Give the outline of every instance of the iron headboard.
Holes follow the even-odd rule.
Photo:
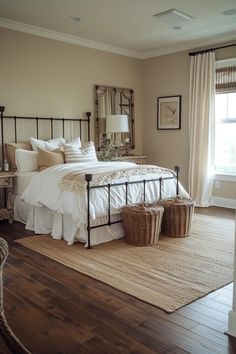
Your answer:
[[[52,139],[54,136],[54,121],[58,121],[62,122],[62,135],[64,138],[65,132],[65,122],[75,122],[79,124],[79,131],[80,139],[82,136],[82,122],[86,123],[87,127],[87,134],[88,142],[90,139],[90,122],[91,112],[86,112],[86,118],[75,118],[53,117],[42,117],[16,116],[12,116],[4,115],[5,110],[5,106],[0,106],[1,134],[1,147],[2,151],[1,158],[2,165],[5,157],[5,143],[7,143],[4,138],[4,120],[7,119],[12,119],[14,123],[14,142],[17,143],[18,141],[18,121],[23,120],[35,120],[36,128],[36,136],[35,136],[38,140],[39,136],[39,121],[50,121],[50,133]]]

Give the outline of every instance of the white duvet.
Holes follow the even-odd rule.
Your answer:
[[[138,166],[128,162],[97,162],[95,163],[75,163],[52,166],[46,169],[34,176],[22,195],[22,199],[33,207],[41,208],[45,207],[56,214],[63,215],[72,219],[79,231],[86,230],[87,222],[87,197],[86,192],[65,191],[60,189],[59,184],[62,178],[67,174],[75,169],[83,173],[108,172],[112,170],[117,170],[134,167]],[[91,220],[94,220],[99,217],[103,217],[107,215],[107,188],[100,188],[91,190],[90,206]],[[117,214],[125,204],[125,186],[119,186],[111,189],[111,214]],[[134,184],[129,186],[128,191],[128,203],[135,203],[143,201],[143,184]],[[159,199],[159,182],[151,182],[146,184],[146,202],[152,202]],[[162,186],[162,199],[176,196],[176,179],[163,181]],[[173,176],[172,172],[163,169],[163,172],[159,175],[152,173],[142,176],[128,176],[129,181],[148,179],[169,176]],[[189,197],[184,189],[180,184],[179,192],[180,196]],[[122,178],[113,182],[126,181]],[[70,239],[70,245],[74,240]],[[75,237],[75,231],[72,236]]]

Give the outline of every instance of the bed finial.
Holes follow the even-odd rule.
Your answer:
[[[92,179],[92,174],[85,174],[85,178],[86,182],[90,182]]]
[[[5,110],[5,106],[0,106],[0,111],[2,114]]]
[[[91,112],[86,112],[86,115],[89,120],[91,116]]]
[[[179,194],[179,180],[180,166],[177,165],[175,166],[174,167],[176,174],[176,195],[178,198]]]

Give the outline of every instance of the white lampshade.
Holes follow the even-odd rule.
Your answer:
[[[114,133],[129,132],[128,117],[127,115],[108,115],[106,119],[106,133]]]

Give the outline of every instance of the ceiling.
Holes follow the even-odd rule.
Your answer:
[[[0,0],[0,26],[59,40],[139,58],[145,58],[199,47],[236,39],[236,14],[225,16],[221,12],[231,9],[236,9],[236,0]],[[173,25],[151,16],[155,14],[166,11],[174,8],[195,18],[180,25],[181,29],[172,30]],[[72,21],[67,19],[71,17],[79,17],[81,21]]]

